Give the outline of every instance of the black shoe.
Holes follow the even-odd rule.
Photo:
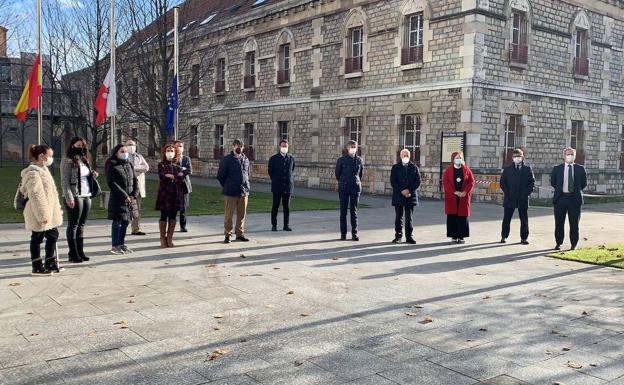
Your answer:
[[[393,241],[391,242],[396,244],[401,242],[402,238],[402,236],[394,236],[396,237],[392,240]]]
[[[416,244],[416,242],[413,238],[409,237],[411,238],[407,238],[406,241],[407,244]]]
[[[77,248],[76,253],[78,257],[77,259],[80,259],[81,261],[85,261],[85,262],[90,260],[90,258],[85,255],[84,250],[84,238],[77,238],[76,240],[76,244]]]
[[[240,235],[235,238],[235,241],[240,242],[249,242],[249,239],[244,236],[245,235]]]
[[[465,244],[465,240],[462,238],[461,238],[457,240],[457,243],[460,244]]]
[[[561,246],[560,244],[556,244],[556,247],[555,245],[554,250],[561,250]]]
[[[529,244],[528,240],[524,239],[522,241],[521,239],[521,244],[523,245],[527,245]]]
[[[83,261],[84,260],[78,257],[74,257],[70,256],[68,260],[69,263],[82,263]]]
[[[187,227],[182,227],[180,230],[180,232],[185,233],[189,231],[185,228]]]
[[[503,244],[507,243],[506,238],[502,237],[504,238],[501,238],[500,243]]]
[[[139,236],[143,236],[147,234],[146,233],[139,231],[137,232],[132,232],[131,235]]]
[[[278,232],[277,227],[276,225],[272,225],[271,231],[276,232],[277,230]]]
[[[357,235],[353,235],[352,237],[352,241],[356,241],[356,242],[360,240],[358,236]]]
[[[342,234],[340,239],[343,241],[347,240],[346,239],[346,235]]]
[[[285,225],[287,226],[284,226],[283,231],[286,231],[291,232],[292,230],[289,226]]]
[[[577,249],[577,245],[572,245],[570,249],[571,250],[576,250]]]
[[[225,236],[224,243],[227,244],[231,243],[230,236]]]
[[[57,257],[53,257],[49,259],[46,259],[45,264],[45,270],[46,270],[52,273],[61,273],[59,272],[66,270],[62,267],[60,267],[56,258]]]
[[[45,268],[44,265],[43,261],[39,259],[40,260],[32,261],[32,270],[31,274],[34,276],[48,276],[52,275],[52,272]]]

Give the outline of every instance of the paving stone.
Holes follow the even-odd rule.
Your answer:
[[[46,362],[38,362],[36,363],[17,367],[0,371],[0,384],[15,385],[20,385],[43,384],[49,385],[62,384],[64,383],[62,376]]]
[[[361,349],[392,362],[402,362],[406,361],[432,357],[443,354],[442,352],[414,342],[397,335],[381,335],[357,342],[354,347]]]
[[[527,383],[506,375],[502,375],[480,382],[479,381],[479,385],[529,385]]]
[[[379,375],[372,375],[351,381],[344,384],[347,385],[396,385],[397,383],[389,380]]]
[[[116,349],[126,346],[140,344],[146,342],[142,337],[135,333],[130,329],[117,329],[115,330],[92,331],[84,335],[77,335],[68,337],[67,340],[79,349],[81,353],[86,353],[93,352]]]
[[[253,378],[262,383],[276,385],[333,385],[342,384],[344,380],[329,372],[307,361],[294,361],[284,365],[275,366],[265,369],[249,372],[248,375]]]
[[[457,385],[467,385],[474,384],[478,381],[441,366],[427,361],[420,362],[402,366],[386,371],[380,373],[381,376],[397,383],[405,385],[446,385],[450,384]]]
[[[353,380],[370,374],[374,374],[386,370],[395,366],[395,364],[362,350],[349,349],[345,349],[338,352],[313,358],[309,361],[347,380]]]
[[[257,385],[261,384],[250,377],[246,375],[241,375],[243,376],[236,376],[212,382],[210,382],[210,385]]]
[[[482,380],[504,374],[519,368],[520,366],[512,362],[501,359],[494,356],[484,354],[481,352],[469,349],[431,358],[430,361],[463,374],[470,377]]]
[[[551,385],[555,383],[560,383],[568,385],[593,385],[606,384],[606,381],[600,379],[592,376],[587,375],[577,370],[566,367],[545,367],[539,364],[536,364],[512,371],[508,375],[534,385]]]

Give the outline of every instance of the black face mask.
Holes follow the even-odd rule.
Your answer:
[[[75,148],[75,147],[70,149],[70,155],[71,157],[78,156],[86,156],[87,154],[87,150],[84,148]]]
[[[235,153],[240,155],[242,153],[242,149],[239,147],[238,146],[235,150]]]

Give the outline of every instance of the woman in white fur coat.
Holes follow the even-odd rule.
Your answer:
[[[48,145],[31,145],[29,149],[29,157],[32,163],[21,172],[21,190],[27,200],[23,213],[25,222],[25,228],[32,232],[30,244],[30,249],[33,275],[47,275],[60,271],[56,253],[56,244],[59,236],[58,227],[62,224],[63,215],[56,186],[48,168],[53,162],[53,151]],[[44,239],[46,240],[45,249],[45,261],[41,256],[41,245]]]

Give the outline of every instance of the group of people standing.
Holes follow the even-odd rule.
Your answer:
[[[56,249],[63,214],[54,181],[48,169],[53,163],[53,150],[45,145],[32,145],[29,150],[30,165],[21,172],[22,181],[18,190],[27,201],[24,207],[25,228],[32,232],[30,247],[33,275],[46,275],[61,271]],[[137,150],[134,140],[115,146],[105,164],[106,180],[110,193],[108,201],[108,218],[111,222],[112,254],[126,254],[134,252],[125,244],[127,228],[132,223],[132,235],[146,235],[140,229],[141,202],[146,195],[145,178],[150,166]],[[84,250],[84,230],[91,208],[91,199],[100,194],[98,172],[93,169],[86,140],[78,137],[71,140],[60,168],[63,197],[68,216],[66,235],[69,250],[68,259],[72,264],[90,261]],[[155,208],[161,213],[159,221],[160,247],[173,248],[173,237],[179,215],[181,231],[186,232],[186,212],[192,187],[190,179],[192,164],[190,158],[184,155],[183,142],[177,141],[162,147],[158,168],[159,184]],[[250,191],[250,163],[241,140],[237,139],[232,142],[231,152],[220,161],[217,177],[224,196],[224,244],[233,241],[248,242],[245,232],[245,220]],[[583,202],[582,191],[587,185],[586,168],[574,163],[576,150],[567,147],[564,152],[564,163],[554,167],[551,174],[555,220],[555,249],[559,250],[563,242],[565,217],[569,219],[571,248],[576,249],[579,238],[579,221]],[[456,152],[451,155],[452,163],[445,171],[442,178],[447,235],[455,243],[462,245],[470,234],[468,219],[471,213],[471,197],[475,184],[474,175],[465,162],[463,152]],[[532,169],[525,162],[523,151],[517,148],[513,153],[513,163],[502,170],[500,185],[504,195],[501,243],[506,243],[510,233],[510,223],[515,211],[519,213],[521,244],[528,244],[529,229],[528,220],[529,197],[534,192],[535,180]],[[392,243],[400,243],[405,235],[406,244],[416,244],[413,234],[413,217],[422,177],[408,149],[403,149],[391,170],[392,204],[395,209],[395,236]],[[336,162],[335,174],[340,202],[340,240],[347,240],[347,214],[350,214],[351,240],[359,242],[357,210],[362,189],[364,162],[358,154],[358,143],[349,140],[342,155]],[[268,169],[273,197],[271,216],[271,230],[276,232],[279,206],[283,207],[283,231],[290,231],[290,202],[294,187],[295,158],[289,153],[289,142],[284,138],[279,144],[279,152],[268,159]],[[41,257],[40,247],[45,238],[45,257]]]

